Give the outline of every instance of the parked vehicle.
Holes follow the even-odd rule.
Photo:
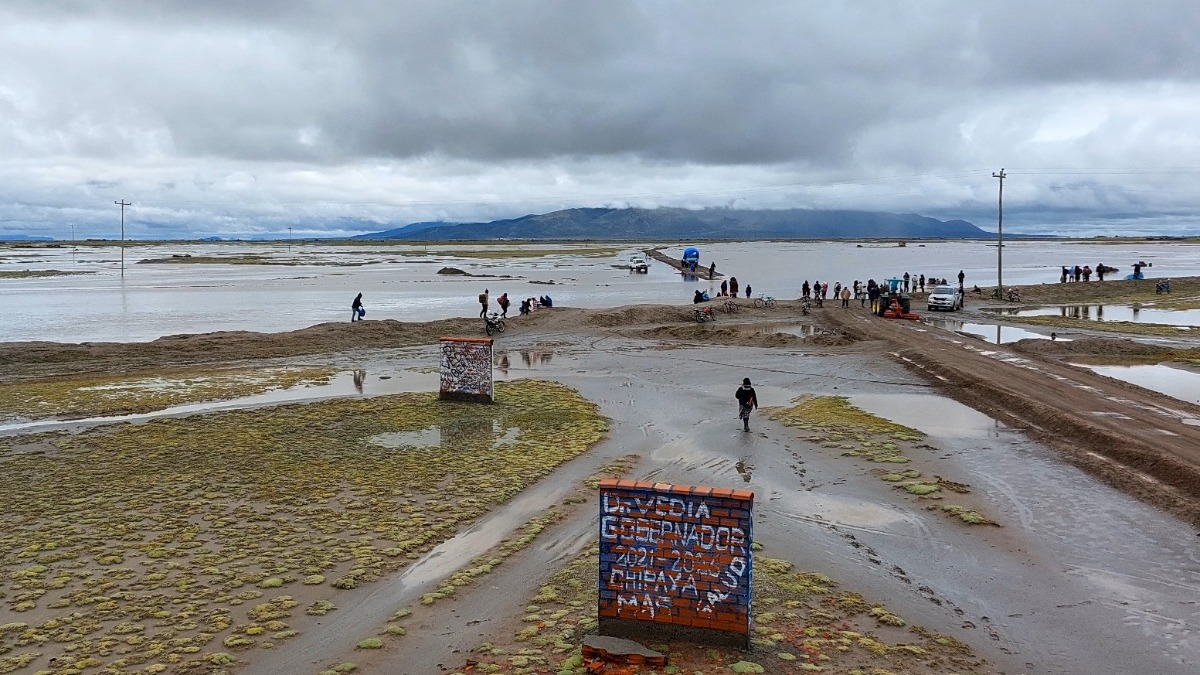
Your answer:
[[[941,285],[934,288],[930,291],[927,301],[927,307],[928,311],[942,310],[955,311],[963,308],[964,299],[962,291],[956,286],[948,285]]]
[[[1170,279],[1165,279],[1157,282],[1155,288],[1155,293],[1158,294],[1170,293]]]
[[[506,328],[504,320],[495,311],[485,317],[485,333],[490,336],[495,332],[504,332]]]
[[[693,309],[693,319],[698,322],[713,321],[713,322],[717,321],[711,306],[706,306],[702,308]]]
[[[630,257],[628,264],[629,268],[632,272],[645,274],[648,273],[648,261],[643,255],[635,254]]]

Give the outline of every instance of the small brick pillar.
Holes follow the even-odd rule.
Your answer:
[[[752,579],[753,491],[609,479],[600,483],[599,617],[601,634],[638,638],[650,627],[656,636],[666,627],[685,637],[711,641],[713,636],[736,637],[738,643],[749,647]]]
[[[441,348],[439,400],[457,400],[490,403],[494,402],[493,355],[493,339],[487,338],[441,337],[440,342]]]

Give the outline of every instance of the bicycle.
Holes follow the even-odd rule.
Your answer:
[[[776,307],[777,303],[773,296],[762,295],[754,299],[754,306],[757,308],[767,307],[773,309]]]
[[[719,307],[723,313],[737,313],[739,310],[739,305],[731,299],[726,299]]]
[[[504,320],[495,311],[486,316],[485,319],[485,333],[490,336],[495,332],[503,333],[506,328]]]

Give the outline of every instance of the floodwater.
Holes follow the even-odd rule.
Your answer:
[[[917,430],[930,436],[954,438],[977,438],[994,436],[1005,427],[992,418],[953,400],[941,396],[923,393],[854,394],[848,398],[852,405],[875,415]]]
[[[999,310],[1003,315],[1020,317],[1037,316],[1051,316],[1100,321],[1114,321],[1161,324],[1184,327],[1200,327],[1200,310],[1183,310],[1161,309],[1144,305],[1077,305]]]
[[[1121,366],[1072,364],[1078,367],[1086,368],[1100,374],[1127,382],[1191,403],[1200,404],[1200,373],[1163,364]]]
[[[244,409],[277,404],[319,400],[327,398],[357,395],[369,396],[411,392],[437,391],[440,385],[440,374],[435,372],[420,372],[388,369],[372,378],[364,368],[337,373],[327,384],[305,385],[273,390],[254,395],[230,399],[178,405],[146,413],[90,417],[70,420],[50,419],[17,421],[0,424],[0,435],[37,432],[61,429],[74,429],[114,422],[133,422],[162,417],[180,416],[222,410]]]
[[[1049,333],[1054,329],[1049,329],[1044,333],[1017,327],[959,321],[954,319],[932,318],[925,318],[925,323],[947,330],[966,333],[979,336],[993,344],[1005,344],[1025,339],[1051,339]],[[1059,340],[1065,339],[1058,336]]]
[[[551,244],[436,245],[432,251],[420,244],[342,246],[310,242],[289,246],[282,242],[189,244],[168,242],[127,247],[123,276],[118,246],[35,248],[0,243],[0,272],[59,270],[91,274],[42,278],[0,279],[0,341],[141,341],[174,334],[232,330],[271,332],[292,330],[327,321],[348,321],[349,305],[356,293],[363,292],[368,319],[417,321],[477,315],[476,296],[487,287],[494,297],[505,291],[515,300],[549,294],[559,306],[599,308],[641,303],[687,304],[696,288],[715,291],[720,284],[685,277],[653,260],[647,275],[618,268],[637,247],[632,244],[611,255],[587,255],[588,250],[610,247],[603,243]],[[700,245],[702,261],[716,261],[718,272],[738,277],[741,287],[783,299],[797,297],[802,281],[850,282],[901,276],[905,272],[953,278],[964,269],[967,285],[993,286],[996,276],[996,246],[983,240],[897,245],[836,242],[731,242]],[[1197,246],[1176,242],[1111,243],[1049,241],[1005,243],[1004,280],[1012,285],[1056,281],[1061,264],[1102,262],[1124,268],[1139,259],[1154,262],[1154,276],[1185,276],[1192,271]],[[141,260],[169,258],[173,255],[218,256],[261,255],[272,264],[139,264]],[[535,257],[472,258],[470,252],[503,248],[527,253],[541,249],[549,254]],[[457,267],[477,277],[436,275],[443,266]],[[666,247],[668,255],[681,244]]]

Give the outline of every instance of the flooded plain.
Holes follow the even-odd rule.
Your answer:
[[[85,273],[71,276],[0,278],[1,341],[49,340],[70,342],[147,340],[174,334],[234,330],[277,332],[329,321],[349,321],[349,306],[356,293],[363,292],[367,318],[418,321],[475,315],[475,297],[487,287],[494,297],[506,291],[516,306],[521,298],[549,295],[561,306],[596,308],[642,303],[687,303],[696,289],[715,291],[720,284],[683,276],[659,262],[651,262],[648,274],[634,274],[617,266],[646,244],[540,244],[444,245],[400,244],[340,245],[317,242],[197,243],[163,242],[126,247],[123,275],[118,246],[36,247],[0,244],[0,273],[49,270]],[[719,273],[738,277],[741,287],[785,299],[798,297],[802,281],[852,282],[911,274],[952,278],[962,268],[968,286],[995,284],[996,247],[985,240],[923,243],[777,242],[731,242],[700,245],[702,260],[715,262]],[[1196,246],[1172,242],[1105,243],[1053,241],[1005,243],[1004,276],[1007,283],[1022,284],[1057,281],[1058,267],[1066,261],[1103,261],[1111,265],[1142,259],[1154,262],[1154,275],[1183,276],[1193,268]],[[444,267],[453,267],[474,276],[437,274]],[[189,255],[198,262],[177,262]]]

